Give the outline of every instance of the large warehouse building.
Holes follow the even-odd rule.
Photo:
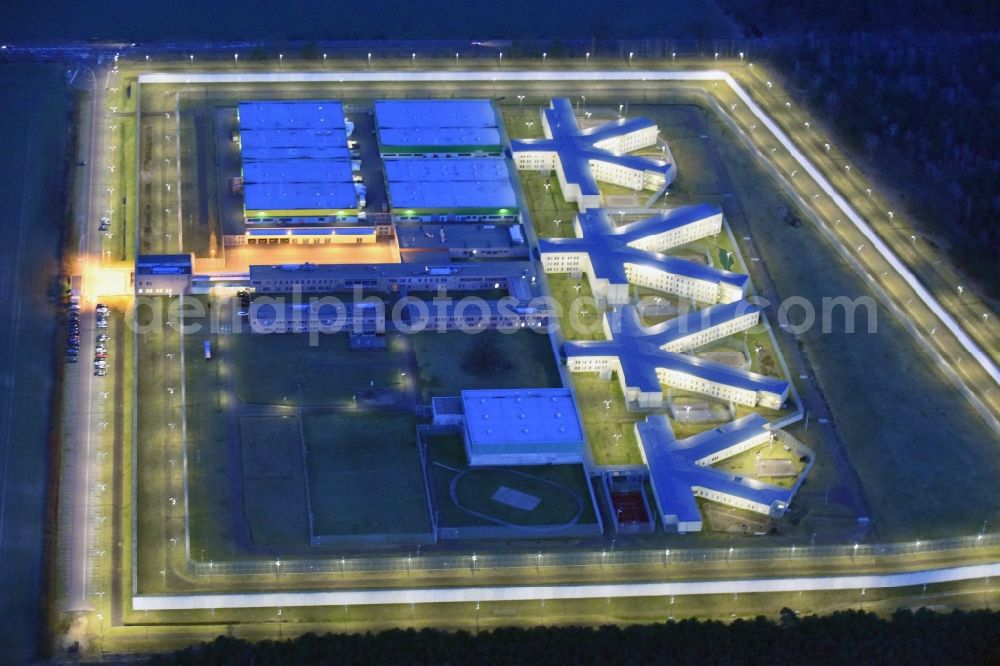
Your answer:
[[[254,101],[239,104],[238,112],[245,222],[248,230],[247,241],[251,243],[270,242],[363,242],[374,239],[374,233],[345,236],[329,231],[338,224],[358,221],[358,194],[353,180],[347,140],[352,128],[345,120],[342,104],[327,100],[306,101]]]
[[[670,185],[676,175],[676,168],[663,149],[663,159],[627,154],[634,151],[656,146],[658,142],[658,126],[647,118],[622,118],[585,130],[580,129],[570,99],[558,98],[551,101],[550,108],[541,110],[541,122],[546,139],[511,140],[511,151],[519,170],[556,171],[564,197],[584,210],[602,206],[598,180],[631,189],[660,191]]]
[[[737,475],[711,467],[738,454],[771,442],[775,435],[765,418],[757,414],[750,414],[723,425],[680,440],[676,439],[666,416],[656,414],[634,425],[643,458],[649,470],[651,485],[664,528],[683,533],[702,531],[703,522],[696,498],[702,498],[777,519],[784,515],[812,463],[798,474],[796,483],[791,487],[776,486],[744,475]],[[812,452],[800,445],[798,453],[812,461]]]
[[[466,157],[499,156],[503,147],[495,111],[488,100],[385,100],[374,103],[374,112],[381,155],[385,158],[402,157]]]
[[[502,158],[486,157],[482,158],[460,158],[428,160],[418,158],[400,159],[386,159],[384,163],[389,199],[396,221],[514,221],[518,219],[518,205],[506,161]]]
[[[583,462],[585,453],[584,432],[572,394],[569,389],[489,389],[461,391],[464,420],[463,432],[470,465],[533,465],[579,463]]]

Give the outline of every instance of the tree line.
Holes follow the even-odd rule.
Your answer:
[[[956,664],[1000,664],[1000,612],[989,611],[939,613],[927,610],[899,610],[887,618],[860,611],[845,611],[823,616],[800,617],[784,608],[778,621],[762,617],[731,622],[687,620],[636,626],[506,628],[473,634],[465,631],[395,630],[364,634],[307,634],[290,640],[253,643],[226,637],[149,659],[152,665],[307,664],[474,664],[478,665],[523,663],[544,665],[632,663],[683,664],[768,664],[796,666],[807,664]]]
[[[990,294],[1000,298],[1000,271],[995,270],[1000,251],[1000,139],[995,119],[1000,117],[1000,2],[977,0],[825,0],[798,3],[775,0],[723,0],[748,33],[797,39],[798,44],[771,49],[766,58],[787,76],[797,95],[804,95],[812,108],[829,122],[837,137],[855,154],[865,156],[885,180],[904,195],[904,203],[946,247],[966,272],[982,283]]]

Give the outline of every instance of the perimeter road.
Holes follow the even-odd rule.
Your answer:
[[[133,596],[132,601],[134,611],[144,611],[301,607],[476,602],[509,602],[513,601],[697,595],[771,593],[866,589],[882,589],[986,579],[1000,574],[1000,563],[986,564],[880,575],[869,575],[671,582],[574,585],[471,587],[376,590],[165,596]]]

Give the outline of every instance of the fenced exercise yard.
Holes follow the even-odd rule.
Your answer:
[[[554,465],[470,468],[468,462],[461,434],[455,433],[421,434],[421,443],[425,446],[427,470],[439,539],[476,538],[572,537],[602,534],[602,528],[590,482],[582,465]]]

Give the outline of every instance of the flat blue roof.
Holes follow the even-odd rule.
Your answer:
[[[264,228],[247,228],[247,236],[270,237],[293,236],[299,235],[308,236],[337,235],[373,235],[377,232],[374,227],[268,227]]]
[[[241,102],[238,107],[240,129],[264,129],[269,130],[303,128],[345,128],[345,121],[343,107],[339,101],[327,100],[274,100]]]
[[[491,262],[433,264],[429,265],[409,263],[355,264],[312,264],[250,265],[249,270],[250,280],[263,280],[296,276],[327,279],[340,277],[354,279],[404,279],[418,277],[437,277],[464,276],[513,281],[517,278],[533,275],[533,264],[529,261],[498,261]]]
[[[671,335],[682,328],[679,324],[666,333],[642,326],[635,306],[627,305],[612,313],[606,313],[607,325],[612,335],[612,340],[564,342],[563,348],[567,357],[603,356],[619,358],[625,384],[645,392],[656,392],[662,390],[656,370],[663,369],[679,372],[723,385],[753,391],[764,391],[781,395],[789,388],[787,381],[681,353],[665,351],[658,347]],[[725,316],[735,313],[735,309],[718,310],[714,316],[716,323],[723,321]],[[695,319],[702,317],[697,311],[687,315]],[[741,301],[743,308],[756,307],[746,301]],[[685,326],[700,326],[695,320]]]
[[[346,160],[324,159],[276,159],[267,161],[245,162],[242,167],[244,183],[296,183],[353,182],[350,162]]]
[[[749,284],[749,276],[696,262],[633,247],[628,244],[640,239],[694,222],[722,212],[716,207],[704,205],[679,208],[664,215],[658,215],[618,227],[611,224],[605,209],[591,209],[577,214],[582,237],[539,239],[539,252],[581,252],[589,255],[595,277],[619,284],[627,283],[625,264],[629,263],[712,283],[732,285],[742,290]]]
[[[497,128],[497,120],[491,103],[487,100],[442,100],[424,99],[422,100],[384,100],[374,102],[374,113],[378,128]]]
[[[346,147],[346,132],[342,129],[323,130],[313,129],[282,129],[278,130],[249,130],[241,134],[241,143],[243,150],[287,147],[306,148],[317,146],[324,147]]]
[[[495,128],[441,127],[434,127],[426,128],[419,127],[415,128],[379,128],[379,141],[382,146],[427,147],[497,146],[501,144],[499,130]]]
[[[570,389],[555,388],[551,389],[505,389],[465,390],[461,392],[468,434],[472,445],[493,445],[511,442],[568,443],[583,442],[584,433]]]
[[[556,152],[566,181],[578,185],[583,195],[600,195],[600,190],[590,168],[590,161],[611,163],[641,171],[651,171],[663,174],[669,184],[676,166],[665,160],[642,156],[615,153],[594,145],[611,138],[655,125],[653,121],[640,117],[616,120],[582,131],[577,122],[572,104],[568,98],[551,99],[550,108],[544,110],[547,138],[511,140],[511,152]]]
[[[249,183],[244,186],[245,211],[266,210],[309,210],[332,209],[355,209],[357,205],[356,191],[353,183],[331,182],[327,183]]]
[[[403,212],[407,209],[469,209],[474,208],[507,209],[514,213],[518,208],[517,198],[510,183],[506,181],[491,180],[487,181],[448,181],[426,182],[410,181],[389,183],[389,196],[393,209],[398,213]]]
[[[188,254],[159,254],[155,255],[140,255],[136,256],[135,269],[136,274],[144,275],[187,274],[192,273],[192,256]]]
[[[747,476],[739,476],[707,466],[697,465],[696,461],[760,434],[761,430],[767,430],[766,420],[756,414],[750,414],[725,425],[682,440],[676,440],[666,415],[655,415],[635,424],[650,474],[650,479],[661,515],[665,517],[674,516],[681,522],[701,522],[701,517],[693,491],[695,487],[722,493],[768,506],[780,503],[786,506],[790,503],[795,490],[771,485]]]
[[[498,157],[483,157],[481,158],[462,158],[440,159],[413,158],[387,159],[383,161],[387,180],[391,182],[422,182],[477,181],[499,181],[510,182],[510,175],[506,159]]]

